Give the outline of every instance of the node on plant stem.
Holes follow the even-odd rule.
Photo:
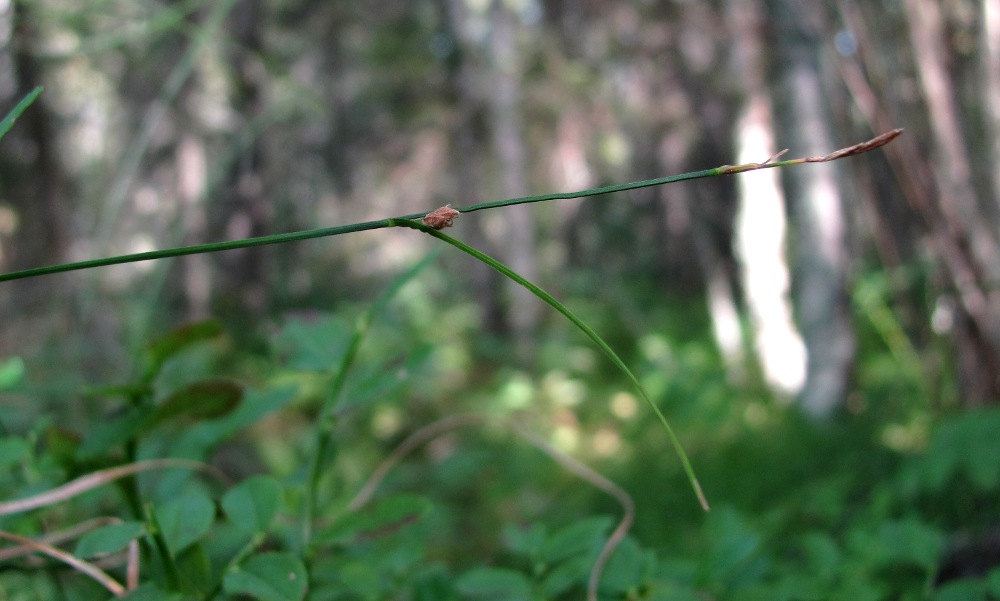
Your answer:
[[[461,213],[458,210],[451,208],[450,204],[435,210],[429,213],[422,218],[422,222],[426,225],[436,230],[439,230],[444,228],[453,226],[454,219]]]

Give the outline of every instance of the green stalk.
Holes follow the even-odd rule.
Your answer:
[[[38,86],[21,100],[0,123],[0,138],[6,135],[23,112],[36,100],[43,90],[43,86]]]
[[[90,260],[22,270],[0,275],[1,282],[71,271],[128,263],[297,241],[362,231],[392,227],[402,220],[410,220],[424,217],[423,212],[394,218],[231,241],[211,243]],[[862,153],[883,146],[903,132],[900,128],[880,135],[871,140],[821,156],[775,161],[781,153],[761,163],[751,163],[733,166],[725,165],[710,169],[653,179],[613,185],[573,192],[547,194],[496,201],[454,208],[461,213],[465,213],[514,205],[595,196],[689,180],[740,173],[760,169],[787,166],[811,162],[825,162]]]
[[[327,395],[319,413],[319,422],[315,432],[314,449],[310,462],[310,468],[304,496],[304,504],[300,525],[301,542],[303,553],[307,551],[310,543],[317,494],[325,458],[329,453],[335,420],[334,411],[343,391],[347,376],[354,363],[357,354],[374,318],[405,284],[436,260],[440,254],[439,249],[430,253],[394,279],[391,284],[356,321],[355,328],[347,349],[335,371]]]
[[[595,343],[600,349],[626,377],[659,419],[681,461],[684,470],[702,508],[706,511],[710,509],[709,505],[687,455],[666,418],[645,390],[637,378],[618,355],[598,334],[576,315],[552,296],[538,286],[527,280],[501,262],[472,247],[420,222],[406,219],[392,219],[392,225],[420,230],[453,246],[477,259],[524,287],[564,316]]]

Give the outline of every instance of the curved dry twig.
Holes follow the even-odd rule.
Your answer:
[[[54,546],[36,541],[32,539],[11,533],[0,531],[0,537],[30,548],[69,565],[78,571],[92,578],[117,597],[124,597],[127,589],[119,583],[111,576],[92,563],[82,560]]]
[[[168,458],[143,461],[97,471],[78,478],[51,490],[23,499],[0,503],[0,516],[24,512],[63,501],[120,478],[151,470],[173,468],[188,468],[211,473],[224,481],[225,477],[221,471],[205,463],[189,460]]]
[[[90,531],[101,527],[122,522],[121,518],[108,516],[89,519],[62,530],[49,533],[40,538],[32,539],[36,542],[49,545],[57,545],[69,540],[73,540],[78,538]],[[12,559],[35,551],[31,546],[22,545],[0,549],[0,561]]]

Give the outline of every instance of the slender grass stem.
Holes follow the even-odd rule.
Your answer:
[[[43,86],[38,86],[31,92],[26,95],[4,118],[0,123],[0,138],[6,135],[23,112],[36,100],[43,90]]]
[[[564,316],[595,343],[601,350],[626,377],[655,414],[666,432],[681,461],[685,472],[701,506],[705,511],[709,511],[709,505],[689,460],[679,440],[663,414],[630,369],[611,347],[591,328],[581,319],[557,300],[537,285],[527,280],[501,262],[472,247],[420,222],[406,219],[392,219],[392,225],[420,230],[455,247],[479,260],[524,287]]]
[[[423,217],[424,212],[387,219],[230,241],[211,243],[90,260],[22,270],[0,275],[0,282],[15,280],[51,274],[121,264],[290,242],[391,227],[401,220],[411,220]],[[787,166],[812,162],[824,162],[858,154],[883,146],[902,133],[902,129],[896,129],[865,142],[841,149],[827,155],[779,161],[775,161],[782,153],[761,163],[750,163],[736,166],[724,165],[716,168],[641,181],[619,184],[573,192],[557,193],[495,201],[454,208],[461,213],[466,213],[521,204],[579,198],[607,194],[689,180],[740,173],[760,169]]]

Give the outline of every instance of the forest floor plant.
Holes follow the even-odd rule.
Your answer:
[[[197,447],[203,450],[259,416],[289,401],[289,391],[247,392],[238,383],[223,379],[208,379],[174,390],[165,400],[154,402],[153,383],[167,361],[194,345],[219,335],[221,326],[211,321],[179,329],[150,346],[144,371],[133,384],[112,391],[128,400],[125,414],[97,428],[76,448],[72,471],[85,471],[87,465],[102,465],[59,487],[0,505],[0,517],[55,505],[99,486],[119,481],[134,520],[94,523],[93,530],[83,536],[74,555],[56,548],[56,534],[35,540],[17,533],[0,531],[0,536],[22,546],[2,551],[8,558],[38,551],[91,577],[115,596],[123,596],[140,585],[138,540],[148,540],[149,550],[160,558],[153,570],[166,589],[149,598],[171,598],[167,592],[181,592],[203,598],[242,593],[263,599],[303,598],[308,581],[306,563],[317,547],[346,535],[315,532],[317,496],[322,473],[330,464],[332,429],[345,382],[370,325],[386,302],[407,282],[428,266],[437,255],[433,253],[400,276],[359,318],[330,377],[315,432],[308,473],[301,493],[298,533],[285,533],[298,553],[261,551],[282,504],[282,487],[273,477],[255,477],[227,490],[221,500],[232,545],[221,573],[207,567],[219,558],[191,554],[192,545],[216,522],[213,501],[198,489],[156,507],[144,497],[136,476],[143,471],[183,468],[214,472],[198,459],[140,459],[138,440],[166,423],[180,419],[222,419],[203,432]],[[398,226],[421,231],[477,259],[523,287],[568,319],[614,364],[656,416],[673,447],[701,507],[707,512],[710,507],[692,466],[671,425],[630,368],[592,327],[551,295],[504,264],[441,231],[463,213],[529,203],[594,196],[682,181],[813,162],[827,162],[876,149],[892,141],[903,130],[895,129],[864,142],[821,156],[781,160],[784,151],[760,163],[727,165],[696,172],[584,190],[502,200],[461,207],[446,206],[430,212],[347,225],[95,259],[0,274],[0,282],[97,267],[288,242]],[[504,426],[555,460],[558,464],[619,500],[626,515],[604,545],[588,573],[587,598],[596,601],[602,570],[634,518],[634,503],[624,490],[515,423]],[[383,509],[383,517],[345,527],[358,535],[377,526],[390,526],[402,516],[421,511],[418,502]],[[82,557],[120,555],[126,567],[126,585],[120,584],[96,564]],[[40,87],[23,99],[0,124],[0,138],[42,92]],[[428,433],[417,432],[385,463],[389,466]],[[363,490],[347,508],[349,513],[365,505],[371,491]],[[448,428],[479,423],[481,417],[458,418]],[[377,472],[370,482],[376,487],[381,477]]]

